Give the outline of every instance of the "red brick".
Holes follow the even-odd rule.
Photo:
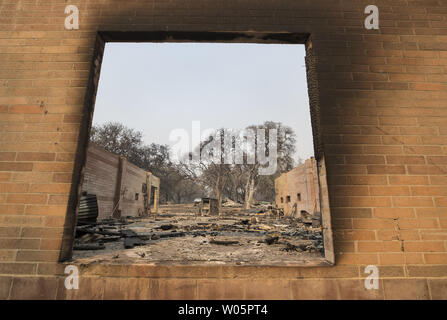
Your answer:
[[[445,91],[447,88],[447,87],[445,84],[427,83],[412,83],[414,84],[410,84],[410,88],[414,90],[418,90],[435,91]]]
[[[20,152],[17,157],[17,161],[54,161],[55,157],[55,153],[48,153],[28,152]]]
[[[312,299],[339,299],[338,289],[337,286],[337,282],[333,280],[293,280],[290,282],[292,294],[292,300],[299,300],[303,299],[307,300]]]
[[[389,164],[425,164],[425,158],[422,156],[388,156],[386,157],[388,165]]]
[[[447,279],[429,279],[428,281],[430,289],[432,299],[439,300],[446,300],[447,298]]]
[[[336,263],[341,265],[348,264],[348,265],[353,264],[360,265],[358,264],[367,265],[372,264],[377,266],[378,262],[378,258],[377,254],[373,253],[374,254],[366,253],[344,253],[342,254],[337,254],[336,257]]]
[[[369,165],[368,167],[367,165],[368,174],[401,174],[405,173],[405,168],[404,166],[394,165]]]
[[[369,188],[371,196],[395,196],[410,195],[410,190],[408,186],[370,186]]]
[[[433,199],[430,197],[418,197],[415,196],[411,197],[395,197],[392,199],[394,206],[401,207],[429,207],[433,206]]]
[[[431,186],[412,186],[411,189],[412,195],[419,196],[447,196],[447,188],[443,187]]]
[[[10,203],[31,204],[42,204],[46,203],[47,199],[47,196],[43,194],[9,194],[7,197],[7,202]]]
[[[404,218],[399,220],[399,225],[401,229],[426,229],[439,228],[438,220],[434,219],[420,219],[422,218],[416,219],[408,219]]]
[[[389,178],[390,184],[395,185],[427,185],[429,181],[428,182],[428,177],[424,176],[390,176]]]
[[[39,105],[18,105],[16,106],[12,106],[10,109],[10,113],[26,113],[37,114],[41,114],[45,112],[45,109],[43,108]]]
[[[379,255],[381,265],[401,265],[405,264],[405,254],[403,253],[384,253]]]
[[[446,250],[445,246],[443,241],[405,241],[404,244],[405,251],[410,252],[442,252]]]
[[[291,286],[289,280],[275,279],[251,279],[243,282],[243,286],[245,294],[244,299],[253,300],[262,300],[266,299],[277,300],[285,300],[291,298]]]
[[[60,279],[59,281],[57,293],[57,299],[62,300],[102,300],[104,296],[104,278],[96,277],[85,277],[81,276],[79,279],[79,289],[75,289],[67,290],[64,283],[65,278]],[[148,280],[139,278],[137,284],[139,284],[146,288],[146,292],[149,289]],[[151,298],[143,295],[142,299],[149,299]],[[129,296],[130,300],[133,297]],[[138,287],[135,285],[135,289]]]
[[[425,260],[427,264],[437,264],[446,265],[447,263],[447,253],[425,253],[424,256]]]
[[[16,261],[25,262],[55,262],[58,260],[59,256],[59,251],[57,250],[19,250],[17,254],[17,256]]]
[[[384,279],[383,282],[384,283],[385,299],[410,299],[414,300],[425,299],[429,299],[429,294],[427,282],[426,280],[418,279]]]
[[[355,229],[371,229],[375,230],[382,229],[394,229],[394,224],[392,220],[393,219],[375,219],[371,218],[373,219],[354,219],[353,221],[353,225]]]
[[[209,279],[205,280],[197,280],[198,292],[198,299],[210,299],[214,300],[223,299],[236,300],[240,300],[244,299],[245,295],[245,291],[242,283],[247,281],[243,281],[236,279]]]
[[[359,253],[360,252],[399,252],[402,250],[400,241],[359,241],[357,245]]]
[[[33,277],[29,278],[14,278],[10,298],[14,300],[50,300],[55,299],[56,295],[57,282],[56,278],[52,277]]]
[[[9,292],[11,287],[12,282],[12,278],[10,277],[6,277],[2,276],[1,278],[0,276],[0,299],[5,300],[7,300],[9,296]]]
[[[379,218],[399,218],[403,217],[408,218],[414,218],[415,216],[414,209],[412,208],[375,208],[374,211],[374,217]]]
[[[196,280],[186,279],[155,279],[151,281],[151,288],[150,294],[153,299],[162,300],[191,300],[197,298],[197,292],[196,287],[197,285]]]
[[[13,161],[15,160],[16,154],[15,152],[0,152],[0,161]]]
[[[13,239],[15,238],[1,239],[0,237],[0,248],[7,249],[39,249],[40,243],[40,239]]]
[[[67,206],[55,205],[29,205],[26,207],[25,214],[36,215],[58,216],[65,216],[67,210]]]
[[[33,170],[33,165],[32,163],[18,162],[0,162],[0,171],[29,171]]]
[[[0,215],[16,215],[14,214],[20,215],[24,213],[25,209],[25,205],[6,205],[0,204]]]
[[[365,287],[364,280],[358,280],[344,279],[338,281],[340,299],[345,300],[378,300],[383,299],[383,293],[380,282],[379,285],[379,290],[371,289],[373,290],[367,290]]]
[[[69,192],[71,184],[59,183],[53,183],[51,184],[31,184],[30,189],[29,191],[35,193],[52,193],[57,194],[61,193],[65,194]]]

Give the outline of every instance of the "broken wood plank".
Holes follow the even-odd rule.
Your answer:
[[[146,243],[144,241],[137,237],[128,237],[130,238],[125,238],[124,245],[125,248],[128,249],[134,248],[136,246],[145,245]]]
[[[105,245],[102,243],[92,243],[88,244],[75,244],[73,248],[73,250],[100,250],[105,249]]]
[[[229,245],[238,244],[239,242],[240,241],[230,240],[217,240],[213,239],[208,243],[212,244],[223,245]]]

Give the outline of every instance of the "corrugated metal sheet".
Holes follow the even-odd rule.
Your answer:
[[[90,195],[89,194],[81,196],[78,213],[78,218],[77,220],[79,225],[93,224],[96,223],[98,216],[98,203],[96,195]]]

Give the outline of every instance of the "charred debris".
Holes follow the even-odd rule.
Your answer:
[[[323,253],[323,240],[321,226],[321,214],[317,212],[311,215],[307,214],[296,217],[292,216],[284,216],[282,210],[269,203],[260,203],[247,210],[243,209],[241,204],[235,203],[230,200],[224,203],[220,211],[214,208],[212,199],[206,198],[205,201],[196,202],[192,204],[160,206],[160,213],[141,217],[134,217],[110,218],[97,221],[90,215],[85,215],[78,220],[74,246],[75,252],[99,251],[104,252],[155,247],[164,241],[173,240],[200,239],[199,245],[208,245],[210,249],[237,250],[249,246],[259,249],[265,246],[276,251],[290,254],[297,253]],[[147,258],[151,254],[150,250],[146,252],[136,252],[140,258]],[[186,242],[175,242],[181,247]],[[213,258],[207,257],[207,261]]]

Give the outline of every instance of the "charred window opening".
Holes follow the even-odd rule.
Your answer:
[[[278,34],[174,33],[157,33],[101,33],[98,40],[96,61],[90,89],[91,94],[86,102],[87,108],[93,110],[105,41],[139,41],[172,42],[188,40],[205,43],[238,41],[271,47],[275,44],[300,45],[306,43],[306,60],[294,68],[304,67],[305,77],[307,69],[307,84],[303,90],[309,89],[310,117],[308,124],[312,131],[311,138],[314,150],[312,156],[297,159],[276,171],[274,178],[269,180],[259,176],[251,176],[247,167],[241,172],[245,182],[230,188],[231,181],[225,186],[214,189],[211,184],[203,190],[197,190],[198,179],[191,184],[180,180],[174,183],[167,181],[167,176],[175,178],[175,174],[165,175],[159,170],[163,165],[148,166],[148,162],[140,162],[129,153],[108,149],[107,144],[102,145],[90,135],[91,142],[84,145],[82,165],[87,174],[95,152],[87,149],[96,149],[96,157],[100,154],[112,167],[116,165],[113,183],[114,190],[109,197],[98,195],[99,225],[111,218],[119,218],[121,225],[107,225],[103,227],[120,235],[120,240],[128,250],[134,250],[136,263],[164,258],[148,253],[143,261],[136,253],[150,241],[157,244],[168,240],[174,247],[180,243],[194,244],[188,238],[194,234],[194,238],[201,237],[207,250],[202,256],[214,252],[220,262],[254,265],[301,264],[303,257],[314,259],[316,265],[329,265],[333,263],[332,238],[330,230],[329,208],[325,192],[326,188],[324,159],[319,134],[318,88],[311,42],[307,35],[291,34]],[[236,244],[243,246],[251,244],[246,229],[262,237],[258,240],[265,245],[266,252],[274,251],[269,259],[261,261],[251,257],[244,259],[236,253],[231,259],[221,254]],[[280,128],[266,123],[279,123],[266,118],[264,122],[253,123],[255,145],[265,138],[265,155],[270,158],[274,153],[269,145],[271,137],[270,132],[277,130],[282,134],[286,125]],[[298,237],[294,238],[291,234],[297,231],[296,226],[315,235],[303,251],[295,241],[303,241]],[[233,173],[221,171],[219,175],[207,179],[212,181],[230,181]],[[308,193],[293,190],[294,181],[308,183]],[[216,138],[208,140],[210,144],[224,141],[227,133],[218,128]],[[280,230],[278,220],[293,221],[294,225]],[[150,150],[150,144],[145,144],[149,159],[163,150]],[[283,252],[294,252],[295,256],[289,261],[284,260]],[[270,243],[269,236],[275,232],[280,232],[282,236]],[[156,222],[146,231],[139,229],[144,222],[144,228],[151,224],[146,219],[151,219]],[[93,121],[92,134],[97,134],[101,128]],[[294,126],[292,131],[280,136],[286,139],[300,126]],[[187,193],[181,191],[174,195],[174,188],[181,186]],[[239,231],[240,238],[234,239],[229,235]],[[326,228],[317,227],[316,219],[325,224]],[[209,155],[215,158],[219,153],[210,149]],[[290,194],[297,194],[297,201],[292,203]],[[86,121],[87,126],[91,125],[93,112]],[[189,216],[195,217],[195,224],[189,224]],[[111,207],[104,210],[106,197]],[[176,95],[175,89],[170,88],[169,95]],[[267,191],[260,197],[259,192],[263,187]],[[258,133],[258,129],[264,129],[265,137]],[[81,259],[90,257],[82,254],[75,257]],[[95,111],[100,112],[101,105],[97,103]],[[217,227],[209,222],[217,218]],[[303,209],[296,202],[307,203]],[[177,222],[186,217],[187,224]],[[232,136],[231,147],[235,147],[235,140]],[[209,106],[210,110],[218,111],[217,107]],[[117,156],[109,158],[108,151]],[[137,242],[126,240],[137,237]],[[194,159],[192,151],[187,158]],[[210,181],[202,179],[204,185]],[[193,263],[204,263],[193,259]],[[135,206],[131,201],[139,201]],[[247,160],[248,156],[244,155],[243,160]],[[207,81],[202,86],[210,85]],[[172,263],[178,261],[176,256]],[[133,126],[125,125],[126,129]],[[140,191],[144,197],[139,197]]]

